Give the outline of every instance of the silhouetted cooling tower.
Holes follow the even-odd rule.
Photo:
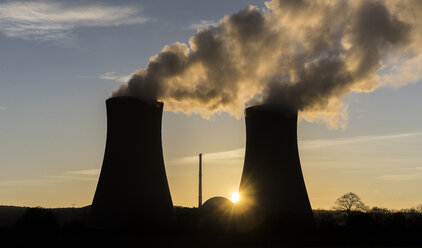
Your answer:
[[[297,111],[282,110],[266,105],[248,107],[245,112],[246,132],[246,148],[244,166],[239,191],[241,198],[236,207],[243,226],[250,228],[257,227],[270,230],[278,228],[285,229],[301,229],[311,227],[313,223],[313,215],[302,174],[297,144]]]
[[[107,229],[131,229],[148,230],[165,229],[172,223],[174,216],[173,207],[165,170],[162,150],[161,127],[163,103],[158,102],[148,103],[132,97],[115,97],[107,100],[107,138],[104,158],[101,172],[91,209],[89,224],[90,228]]]

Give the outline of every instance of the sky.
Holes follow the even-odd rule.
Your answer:
[[[206,28],[211,25],[216,26],[224,16],[238,12],[249,4],[261,9],[265,7],[263,1],[236,0],[226,1],[121,1],[71,1],[0,1],[0,205],[56,207],[85,206],[92,202],[104,153],[106,130],[105,100],[138,69],[146,68],[150,57],[159,53],[166,45],[178,42],[187,44],[198,28]],[[338,197],[347,192],[357,193],[367,205],[396,209],[410,208],[422,203],[422,156],[420,152],[422,145],[422,86],[420,76],[416,75],[417,79],[404,85],[397,83],[378,88],[370,92],[351,92],[341,96],[347,116],[340,125],[334,126],[318,120],[309,122],[301,118],[298,128],[299,150],[304,178],[312,207],[330,209]],[[204,119],[201,114],[166,111],[163,116],[163,149],[167,175],[174,205],[191,207],[197,204],[198,154],[203,152],[203,199],[215,196],[230,197],[238,188],[242,171],[246,137],[243,117],[224,112],[218,112]]]

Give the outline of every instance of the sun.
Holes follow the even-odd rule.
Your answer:
[[[240,194],[237,192],[233,192],[231,197],[230,200],[235,204],[239,201],[240,197]]]

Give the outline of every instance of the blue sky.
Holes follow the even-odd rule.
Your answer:
[[[199,27],[216,23],[225,15],[236,12],[249,3],[263,8],[263,1],[119,1],[118,5],[113,1],[55,1],[0,1],[0,204],[54,207],[75,205],[80,206],[91,204],[103,156],[106,130],[105,99],[136,70],[146,66],[149,58],[160,51],[166,45],[177,41],[186,43]],[[301,160],[312,208],[330,208],[337,197],[349,191],[356,192],[368,205],[393,208],[412,207],[422,202],[422,194],[416,190],[422,187],[422,156],[419,151],[422,146],[422,85],[418,82],[400,87],[384,87],[370,93],[352,93],[345,96],[349,117],[345,128],[333,129],[323,124],[301,121],[298,131]],[[167,174],[175,205],[194,206],[197,198],[196,157],[199,152],[204,153],[204,199],[219,195],[228,196],[237,189],[243,163],[243,150],[245,143],[244,120],[235,118],[225,113],[215,115],[208,121],[196,115],[166,112],[163,119],[163,144]]]

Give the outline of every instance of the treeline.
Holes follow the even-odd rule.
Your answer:
[[[365,211],[352,211],[349,215],[346,211],[330,210],[314,210],[315,228],[315,233],[319,243],[328,244],[364,244],[368,245],[372,244],[377,245],[422,245],[422,212],[416,209],[405,209],[398,211],[375,207]]]
[[[186,247],[194,247],[199,244],[206,246],[212,244],[219,246],[226,244],[230,247],[254,245],[258,246],[265,244],[269,246],[288,245],[346,246],[351,245],[379,246],[392,245],[409,246],[422,245],[422,212],[417,209],[411,209],[396,211],[375,207],[364,211],[328,210],[314,210],[315,225],[313,229],[295,236],[290,233],[273,233],[269,236],[263,235],[240,234],[229,230],[226,225],[229,222],[217,220],[213,222],[213,216],[203,216],[197,208],[187,208],[175,207],[176,225],[173,233],[164,238],[154,238],[144,235],[140,240],[139,235],[123,234],[114,239],[115,244],[120,246],[121,242],[135,241],[139,243],[143,242],[142,238],[172,244],[184,245]],[[14,222],[7,226],[0,224],[0,240],[9,247],[25,246],[37,242],[48,242],[52,244],[59,244],[63,247],[78,246],[90,244],[94,246],[104,240],[86,228],[86,223],[89,213],[89,207],[83,208],[48,209],[40,208],[32,208],[20,209],[21,213]],[[5,219],[1,214],[7,213],[0,211],[0,220]],[[12,211],[16,216],[16,211]]]
[[[90,207],[78,208],[67,208],[49,209],[38,207],[33,208],[25,207],[0,206],[0,239],[3,245],[6,245],[1,247],[25,247],[29,245],[40,244],[44,245],[49,244],[56,244],[56,242],[64,237],[68,238],[73,236],[84,235],[85,229],[85,225],[89,212]]]

